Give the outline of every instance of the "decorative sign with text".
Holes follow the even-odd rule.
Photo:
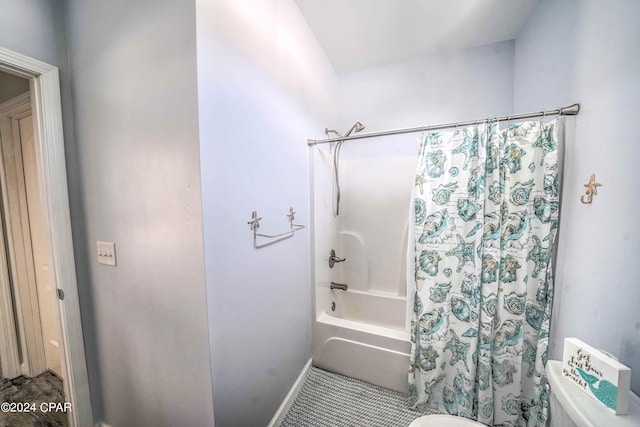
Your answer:
[[[627,414],[631,375],[631,370],[603,352],[592,347],[576,338],[565,338],[562,371],[563,376],[593,398],[610,409],[617,415]]]

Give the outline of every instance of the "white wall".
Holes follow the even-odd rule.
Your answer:
[[[564,337],[574,336],[620,357],[622,362],[632,366],[636,392],[640,391],[640,317],[640,262],[640,225],[637,214],[640,204],[636,189],[638,164],[640,154],[638,113],[640,102],[640,3],[634,0],[618,0],[614,2],[565,0],[559,1],[544,0],[516,40],[514,111],[553,108],[581,101],[582,110],[575,120],[575,136],[566,146],[564,181],[554,308],[551,336],[550,358],[561,358]],[[584,185],[593,172],[602,184],[591,206],[579,203],[579,196],[584,193]]]
[[[311,292],[309,280],[309,180],[307,137],[320,136],[335,105],[335,77],[331,67],[293,1],[274,0],[248,3],[229,0],[197,1],[198,84],[202,189],[206,269],[216,426],[258,426],[267,424],[310,356]],[[308,227],[289,238],[262,249],[254,249],[252,233],[247,223],[255,209],[262,218],[259,232],[276,233],[288,229],[287,215],[290,205],[297,211],[296,221]]]
[[[95,401],[103,403],[94,416],[114,426],[138,426],[213,425],[213,410],[203,254],[196,72],[195,2],[188,0],[93,1],[70,0],[68,4],[69,46],[72,68],[79,175],[75,184],[82,195],[84,230],[73,229],[80,242],[77,254],[85,253],[86,275],[78,278],[87,347],[90,380]],[[117,267],[98,265],[95,255],[96,240],[112,241],[116,243]]]

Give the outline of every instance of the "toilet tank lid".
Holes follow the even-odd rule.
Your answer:
[[[570,417],[578,427],[598,427],[602,426],[613,427],[636,427],[640,425],[640,398],[633,393],[630,394],[629,403],[629,413],[626,415],[616,415],[607,408],[597,402],[569,381],[564,378],[562,374],[562,362],[553,360],[548,360],[546,368],[546,373],[551,388],[551,392],[555,395],[559,402]]]

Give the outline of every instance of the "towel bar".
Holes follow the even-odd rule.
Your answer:
[[[256,239],[256,237],[261,237],[273,239],[286,236],[291,235],[297,231],[305,228],[305,225],[295,224],[293,222],[295,218],[295,212],[291,206],[288,215],[290,226],[291,229],[281,233],[275,234],[270,234],[258,233],[257,230],[260,226],[259,222],[262,218],[258,216],[257,211],[253,211],[251,219],[248,223],[254,235],[254,242]]]

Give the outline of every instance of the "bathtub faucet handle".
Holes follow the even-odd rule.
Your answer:
[[[330,253],[329,262],[330,269],[331,268],[333,268],[335,264],[341,262],[346,261],[346,259],[344,258],[340,258],[336,256],[335,250],[332,249]]]

